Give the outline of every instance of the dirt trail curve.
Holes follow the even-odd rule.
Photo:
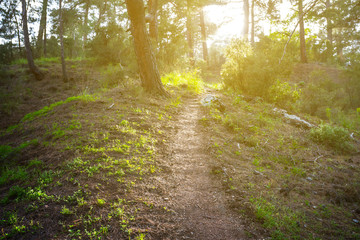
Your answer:
[[[172,137],[170,143],[170,166],[172,170],[172,176],[169,183],[173,185],[169,192],[172,208],[177,213],[178,222],[182,227],[187,236],[182,236],[183,239],[224,239],[228,240],[237,239],[247,239],[245,234],[242,220],[228,209],[226,205],[226,197],[220,181],[215,179],[211,175],[211,162],[214,161],[206,148],[209,136],[199,124],[199,119],[201,118],[200,105],[200,97],[198,98],[192,98],[184,102],[183,110],[179,115],[177,124],[178,130],[177,134]]]

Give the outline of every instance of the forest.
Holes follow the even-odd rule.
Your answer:
[[[360,0],[39,0],[0,0],[0,239],[294,239],[360,239]]]

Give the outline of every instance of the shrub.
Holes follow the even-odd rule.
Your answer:
[[[345,152],[349,152],[353,150],[354,150],[354,146],[352,145],[350,141],[351,141],[350,134],[348,130],[342,127],[338,126],[333,126],[329,124],[322,124],[317,128],[313,128],[310,133],[311,137],[314,141],[334,148],[337,150]]]
[[[269,94],[269,89],[274,83],[277,78],[284,77],[290,73],[289,68],[290,70],[292,64],[290,60],[285,64],[279,65],[280,53],[280,45],[281,41],[267,37],[264,37],[258,42],[254,48],[251,47],[249,42],[237,39],[232,40],[228,47],[226,48],[225,53],[226,61],[222,67],[221,75],[225,86],[232,89],[241,91],[246,94],[256,96],[260,96],[266,99]]]
[[[300,98],[300,93],[301,92],[296,89],[296,84],[293,88],[288,82],[282,82],[279,80],[277,80],[276,83],[271,86],[269,90],[269,97],[271,101],[277,104],[281,107],[287,108],[292,106],[290,105],[294,103]]]

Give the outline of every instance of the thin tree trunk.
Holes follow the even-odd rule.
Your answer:
[[[284,47],[284,48],[282,56],[279,61],[279,65],[280,65],[286,53],[286,49],[292,37],[300,22],[300,18],[299,18],[297,23],[296,24],[287,41]],[[303,11],[302,17],[306,15],[315,5],[319,0],[315,0],[309,8],[304,12]]]
[[[83,44],[83,48],[85,52],[85,47],[87,43],[88,29],[88,22],[89,6],[89,0],[86,0],[85,5],[85,10],[84,23],[84,27]]]
[[[16,25],[16,29],[18,41],[19,54],[20,56],[22,55],[21,44],[20,29],[17,18],[15,12],[15,7],[13,10],[13,14],[15,21]]]
[[[43,48],[44,52],[42,53],[44,53],[44,57],[48,56],[47,55],[47,36],[46,25],[44,29],[44,33]]]
[[[194,53],[194,49],[193,36],[192,29],[191,4],[191,0],[187,0],[187,18],[186,22],[187,32],[187,38],[189,50],[189,54],[190,64],[192,67],[195,65]]]
[[[150,5],[150,10],[151,18],[149,26],[149,33],[151,38],[157,42],[158,38],[158,23],[157,19],[158,13],[157,15],[158,4],[158,0],[151,0],[149,1]]]
[[[300,33],[300,54],[301,62],[303,63],[307,63],[306,49],[305,40],[304,22],[303,19],[303,1],[301,0],[299,0],[298,5],[299,11],[299,15]]]
[[[41,55],[42,50],[43,46],[43,40],[44,34],[46,27],[46,20],[47,12],[48,0],[43,0],[42,9],[41,17],[38,34],[36,46],[37,48],[37,52]]]
[[[59,0],[59,8],[60,32],[59,36],[60,35],[61,53],[61,59],[62,69],[63,77],[63,81],[66,82],[68,81],[66,70],[66,65],[64,56],[64,52],[63,35],[63,26],[62,9],[62,0]]]
[[[96,30],[98,31],[100,28],[102,21],[103,15],[106,11],[107,5],[107,0],[105,0],[104,3],[104,5],[103,6],[99,6],[99,17],[97,23]]]
[[[327,16],[326,18],[327,22],[327,35],[328,45],[327,45],[329,56],[331,55],[332,57],[333,48],[332,43],[333,45],[332,27],[331,18],[328,14],[329,14],[329,9],[330,11],[331,4],[330,0],[326,0],[326,4]]]
[[[243,32],[244,38],[247,42],[248,41],[249,25],[249,0],[244,0],[244,6],[243,4],[244,10],[244,27]]]
[[[202,9],[201,7],[200,12],[200,25],[202,38],[203,54],[203,58],[208,64],[208,51],[207,44],[206,40],[207,40],[205,24],[204,17],[203,7]]]
[[[22,4],[22,15],[23,27],[24,41],[25,45],[26,53],[28,64],[30,70],[34,75],[37,80],[42,80],[44,76],[39,70],[36,66],[34,62],[30,44],[29,37],[27,21],[26,0],[21,0]]]
[[[157,65],[155,57],[151,47],[151,42],[146,28],[145,17],[145,13],[143,0],[126,0],[126,4],[128,13],[131,23],[131,32],[133,37],[136,56],[143,88],[148,92],[154,92],[164,96],[168,96],[168,94],[163,87]]]
[[[255,18],[254,14],[255,0],[252,0],[251,5],[251,44],[254,45],[255,41]]]

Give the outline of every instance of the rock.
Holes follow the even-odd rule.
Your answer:
[[[359,224],[360,222],[359,220],[355,219],[353,219],[353,222]]]
[[[314,180],[310,177],[307,177],[306,180],[310,181]]]
[[[280,115],[286,119],[290,124],[300,127],[307,128],[307,129],[311,128],[316,127],[316,126],[306,121],[295,115],[288,114],[286,110],[282,109],[274,108],[273,111],[276,114]]]
[[[221,102],[218,97],[214,96],[215,95],[208,94],[206,97],[201,100],[201,104],[204,106],[213,106],[217,108],[220,112],[224,112],[225,110],[225,105],[222,103]]]

